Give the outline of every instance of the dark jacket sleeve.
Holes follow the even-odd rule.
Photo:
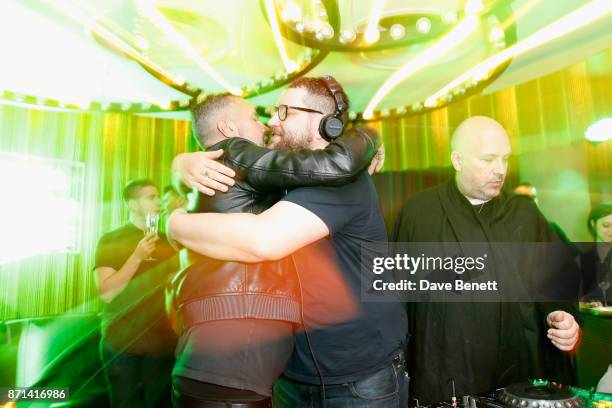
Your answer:
[[[287,151],[277,150],[261,147],[241,138],[233,138],[225,147],[224,161],[245,174],[246,181],[257,190],[264,191],[319,185],[330,186],[337,186],[346,184],[352,181],[368,166],[380,144],[380,138],[375,130],[365,127],[359,127],[352,130],[328,145],[325,149],[315,150],[303,149],[295,151]]]

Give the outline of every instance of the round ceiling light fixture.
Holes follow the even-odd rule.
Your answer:
[[[431,29],[431,21],[429,18],[425,17],[420,17],[416,22],[416,27],[417,31],[423,34],[428,34]]]
[[[405,28],[403,25],[399,24],[393,24],[390,28],[389,33],[391,37],[395,40],[399,40],[401,39],[405,36],[406,32]]]

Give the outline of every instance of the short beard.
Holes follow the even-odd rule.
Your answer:
[[[310,145],[313,140],[312,136],[308,134],[291,134],[287,132],[282,136],[280,142],[276,146],[276,148],[282,150],[293,151],[303,149],[308,149]]]

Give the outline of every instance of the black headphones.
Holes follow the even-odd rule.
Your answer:
[[[330,142],[341,136],[345,125],[346,119],[347,104],[345,99],[345,95],[340,85],[332,76],[327,75],[320,78],[332,95],[335,102],[335,113],[326,115],[321,120],[319,126],[319,133],[324,139]]]

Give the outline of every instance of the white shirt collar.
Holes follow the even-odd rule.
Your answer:
[[[473,198],[467,197],[466,195],[466,199],[470,202],[471,205],[481,205],[489,201],[491,200],[484,200]]]

